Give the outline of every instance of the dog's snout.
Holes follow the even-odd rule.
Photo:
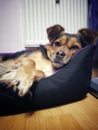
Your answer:
[[[65,52],[63,51],[59,51],[56,53],[56,57],[63,58],[65,56]]]

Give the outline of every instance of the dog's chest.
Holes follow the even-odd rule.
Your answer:
[[[34,53],[30,56],[31,57],[29,58],[34,60],[36,64],[36,68],[37,70],[41,70],[45,73],[46,77],[52,75],[55,71],[53,68],[53,66],[51,62],[52,61],[47,60],[49,59],[44,58],[41,52],[36,52]]]

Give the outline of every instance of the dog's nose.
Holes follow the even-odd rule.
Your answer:
[[[56,57],[59,58],[63,58],[65,56],[65,52],[63,51],[60,51],[56,52]]]

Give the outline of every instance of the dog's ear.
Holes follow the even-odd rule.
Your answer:
[[[63,32],[65,30],[62,26],[57,24],[57,25],[52,26],[48,28],[47,27],[47,32],[48,38],[50,42],[51,43],[59,37],[62,31]]]
[[[78,34],[80,34],[80,37],[83,43],[84,41],[86,45],[93,44],[95,41],[96,43],[96,41],[98,37],[98,32],[88,29],[85,28],[80,30],[79,29]]]

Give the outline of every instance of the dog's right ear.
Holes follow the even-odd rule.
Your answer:
[[[98,32],[96,32],[96,31],[85,28],[84,28],[80,30],[79,29],[78,34],[80,34],[82,40],[84,41],[85,45],[89,45],[95,43],[98,37]]]
[[[47,32],[48,38],[51,44],[52,42],[53,44],[54,39],[55,40],[60,36],[61,32],[63,32],[65,30],[61,25],[57,24],[57,25],[52,26],[48,28],[47,27]]]

